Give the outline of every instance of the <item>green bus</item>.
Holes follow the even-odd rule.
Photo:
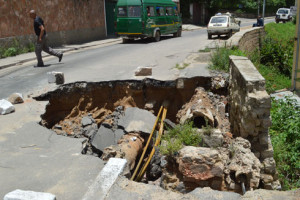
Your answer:
[[[161,35],[173,34],[174,37],[180,37],[182,30],[182,21],[176,4],[171,0],[118,0],[115,11],[115,28],[117,36],[122,37],[124,42],[138,38],[144,39],[145,38],[153,38],[154,41],[158,42]]]

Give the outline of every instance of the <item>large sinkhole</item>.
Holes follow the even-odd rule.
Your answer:
[[[58,134],[64,136],[86,138],[82,153],[97,156],[104,160],[114,157],[125,158],[128,162],[128,178],[134,174],[143,151],[145,149],[145,155],[142,162],[149,158],[152,147],[156,150],[144,174],[140,177],[140,181],[157,184],[164,188],[186,193],[197,187],[210,187],[214,189],[241,192],[242,188],[239,179],[233,176],[241,176],[233,169],[224,170],[225,159],[233,159],[239,153],[231,152],[234,147],[233,137],[230,133],[230,126],[228,118],[228,99],[226,87],[213,87],[212,77],[195,77],[191,78],[182,78],[170,81],[162,81],[151,79],[96,82],[79,82],[63,85],[54,91],[36,97],[37,100],[48,100],[45,113],[41,117],[41,125],[53,130]],[[197,134],[201,134],[202,139],[199,143],[195,150],[187,149],[177,152],[172,155],[163,156],[158,149],[154,147],[155,139],[151,139],[147,150],[145,146],[148,140],[157,115],[162,105],[168,110],[164,122],[164,134],[177,124],[193,121],[193,129],[197,129]],[[202,161],[197,158],[190,163],[180,159],[185,150],[187,154],[194,152],[203,152]],[[244,185],[250,187],[251,178],[247,173]],[[159,125],[163,122],[158,122],[153,138],[159,134]],[[216,155],[216,148],[222,148],[220,155]],[[244,141],[237,140],[236,145],[243,145]],[[192,173],[196,175],[188,178],[183,178]],[[189,170],[182,171],[182,168],[189,168]],[[141,165],[138,170],[142,169]]]

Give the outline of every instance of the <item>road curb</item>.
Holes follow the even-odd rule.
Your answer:
[[[108,44],[120,41],[122,40],[118,38],[119,39],[113,40],[115,41],[104,42],[100,44],[84,45],[80,47],[74,47],[69,49],[63,50],[61,51],[64,53],[68,52],[73,51],[79,50],[91,47],[99,46],[101,45]],[[21,60],[22,61],[17,61],[12,63],[0,66],[0,70],[10,67],[23,64],[24,63],[31,61],[36,60],[36,59],[35,55],[34,57]],[[50,55],[47,55],[43,56],[43,58],[46,58],[52,56]]]

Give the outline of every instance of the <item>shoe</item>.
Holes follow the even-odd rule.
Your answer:
[[[61,62],[63,55],[62,53],[59,57],[59,62]]]
[[[46,65],[42,64],[38,64],[35,66],[40,67],[44,67]]]

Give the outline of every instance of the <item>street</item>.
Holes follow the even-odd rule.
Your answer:
[[[65,54],[61,63],[54,57],[44,59],[45,63],[47,67],[39,68],[34,68],[36,61],[26,63],[21,66],[17,66],[15,71],[0,70],[0,77],[1,86],[0,93],[0,98],[6,98],[14,92],[26,94],[30,93],[36,90],[42,90],[49,86],[47,78],[47,72],[55,71],[64,72],[66,83],[78,81],[96,81],[119,80],[130,79],[134,78],[134,71],[138,66],[153,67],[153,78],[161,80],[168,80],[176,78],[179,74],[179,70],[175,68],[176,64],[180,63],[190,54],[206,47],[213,41],[219,39],[208,40],[207,35],[206,28],[196,30],[183,32],[182,37],[178,38],[174,38],[171,36],[163,36],[160,42],[156,42],[137,40],[131,43],[125,44],[118,42],[107,45],[92,48],[85,50],[80,50]],[[256,20],[242,20],[241,28],[252,25]],[[266,23],[273,21],[275,19],[267,19]],[[227,38],[220,38],[223,40]]]

